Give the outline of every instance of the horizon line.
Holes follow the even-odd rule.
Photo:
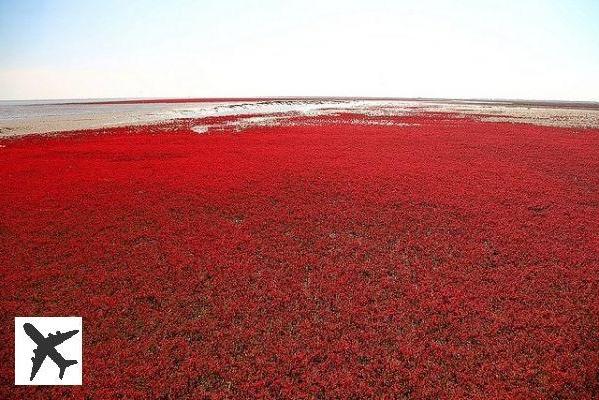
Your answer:
[[[254,96],[230,97],[222,96],[200,97],[127,97],[67,98],[21,99],[0,99],[0,102],[36,102],[40,105],[70,105],[77,104],[81,105],[94,104],[100,105],[105,104],[166,103],[181,103],[235,101],[265,101],[288,100],[369,100],[398,101],[436,101],[459,102],[477,102],[508,103],[516,105],[524,105],[528,103],[532,105],[588,105],[599,106],[599,100],[573,100],[526,98],[495,98],[473,97],[405,97],[383,96],[311,96]]]

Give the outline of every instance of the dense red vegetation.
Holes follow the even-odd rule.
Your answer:
[[[320,125],[252,128],[241,132],[192,133],[186,121],[162,127],[121,128],[100,132],[0,141],[0,242],[1,299],[0,398],[45,398],[65,395],[94,398],[306,398],[598,398],[599,389],[599,132],[503,123],[488,123],[437,115],[400,118],[412,126],[372,126],[323,121]],[[13,387],[13,317],[33,315],[79,315],[84,317],[84,385],[80,387]]]

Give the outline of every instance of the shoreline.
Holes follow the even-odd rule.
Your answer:
[[[413,97],[343,96],[282,96],[278,97],[267,96],[263,97],[214,97],[150,98],[78,99],[55,99],[33,100],[0,100],[0,104],[5,103],[20,103],[24,105],[36,105],[40,106],[47,105],[57,106],[62,105],[108,105],[131,104],[172,104],[195,103],[221,103],[254,102],[299,101],[377,101],[418,102],[434,102],[454,104],[470,104],[505,105],[527,107],[542,107],[599,110],[599,101],[553,100],[519,99],[453,98]]]
[[[117,127],[158,124],[183,119],[197,119],[224,116],[256,116],[276,114],[293,114],[305,116],[315,116],[333,113],[362,113],[366,115],[384,115],[399,116],[407,114],[438,113],[455,114],[493,121],[495,120],[572,128],[599,128],[599,104],[592,103],[512,102],[504,101],[384,99],[334,98],[310,98],[216,99],[158,99],[120,100],[74,103],[12,104],[0,104],[0,138],[15,137],[33,134],[43,134]]]

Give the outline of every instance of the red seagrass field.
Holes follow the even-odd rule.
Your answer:
[[[226,127],[238,117],[217,117],[203,121],[183,119],[166,123],[0,140],[0,342],[0,398],[173,399],[224,398],[571,399],[599,398],[599,130],[492,121],[446,113],[418,113],[387,118],[348,112],[334,115],[292,117],[284,124],[251,125],[241,130]],[[13,317],[22,315],[82,315],[84,323],[83,387],[13,387]],[[224,126],[200,133],[192,127],[200,122]]]

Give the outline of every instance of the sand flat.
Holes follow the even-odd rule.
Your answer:
[[[162,123],[178,119],[223,116],[250,116],[279,114],[314,115],[346,112],[393,116],[428,112],[456,114],[478,118],[485,121],[528,123],[540,125],[579,128],[599,128],[599,104],[576,102],[528,102],[401,99],[293,98],[289,99],[243,99],[206,101],[192,100],[167,100],[135,101],[25,102],[0,102],[0,137],[13,137],[34,134],[106,128],[110,127]]]

